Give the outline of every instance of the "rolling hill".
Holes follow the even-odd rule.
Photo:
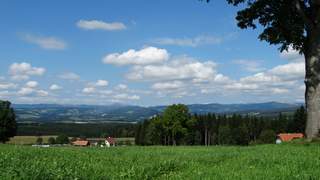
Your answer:
[[[47,104],[14,104],[13,106],[17,115],[18,122],[110,122],[108,121],[133,122],[140,121],[161,113],[167,106],[158,106],[146,107],[127,105],[123,105],[117,104],[101,106],[95,105],[69,105]],[[302,104],[292,104],[273,102],[268,102],[264,103],[240,104],[219,104],[215,103],[209,104],[193,104],[187,105],[192,113],[203,114],[207,113],[228,114],[238,113],[239,114],[253,114],[263,116],[271,116],[276,115],[280,112],[291,112],[298,108]]]

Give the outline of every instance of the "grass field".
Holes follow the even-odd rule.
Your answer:
[[[0,179],[238,179],[260,179],[320,179],[320,144],[296,145],[266,145],[246,147],[139,147],[135,146],[129,147],[118,147],[106,149],[96,148],[81,148],[69,147],[39,148],[27,146],[4,145],[0,145]]]

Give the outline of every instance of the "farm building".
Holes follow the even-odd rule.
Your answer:
[[[86,140],[77,140],[71,143],[75,146],[80,146],[84,147],[85,146],[89,146],[90,144],[90,142]]]
[[[281,133],[277,135],[277,143],[286,142],[290,141],[294,139],[299,139],[304,137],[305,136],[301,133]]]
[[[115,146],[116,141],[115,140],[115,139],[111,137],[107,137],[109,138],[106,138],[105,143],[107,147],[114,146]]]

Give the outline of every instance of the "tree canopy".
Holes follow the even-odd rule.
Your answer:
[[[241,4],[246,4],[246,7],[238,12],[236,18],[239,27],[243,29],[248,28],[256,29],[258,24],[264,28],[258,38],[275,45],[279,43],[281,51],[286,50],[291,47],[301,52],[304,52],[307,39],[307,35],[314,27],[319,18],[319,4],[316,4],[315,1],[309,0],[227,0],[228,3],[238,7]],[[208,2],[212,0],[205,0]]]
[[[15,114],[13,108],[11,108],[11,103],[7,101],[0,101],[0,142],[4,143],[10,139],[8,138],[15,136],[16,134],[17,128],[17,124],[15,118]]]

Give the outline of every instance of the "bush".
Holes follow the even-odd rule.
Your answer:
[[[275,131],[271,130],[263,130],[260,135],[259,139],[262,143],[271,144],[275,143],[276,138],[276,134]]]
[[[68,144],[69,143],[69,139],[68,136],[64,135],[66,134],[60,134],[62,135],[58,135],[56,139],[56,143],[59,144]]]
[[[36,144],[39,145],[43,144],[43,138],[42,137],[38,137],[36,140]]]
[[[55,138],[54,137],[50,137],[48,140],[48,144],[55,144],[56,142]]]

